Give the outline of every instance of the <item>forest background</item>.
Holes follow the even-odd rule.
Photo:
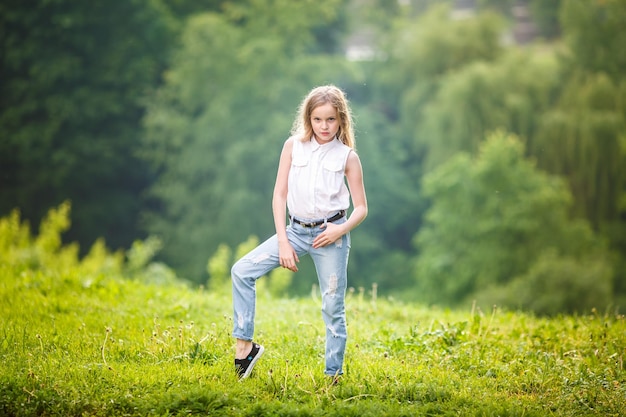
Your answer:
[[[237,255],[273,232],[270,200],[279,152],[303,95],[315,85],[333,83],[346,91],[356,118],[357,148],[363,163],[370,215],[353,234],[350,284],[415,302],[453,306],[466,303],[495,304],[549,314],[626,305],[626,27],[626,0],[445,1],[427,0],[270,0],[32,1],[5,0],[0,7],[0,216],[19,209],[21,216],[36,225],[49,209],[71,201],[72,224],[63,239],[78,243],[83,254],[103,239],[109,247],[122,252],[139,245],[172,268],[179,279],[216,289],[228,281],[229,266]],[[299,274],[276,273],[266,281],[276,294],[296,296],[308,293],[315,281],[311,263],[304,260]]]

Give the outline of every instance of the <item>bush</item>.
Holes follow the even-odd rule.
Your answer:
[[[512,308],[519,308],[532,311],[541,315],[555,315],[559,313],[585,313],[594,309],[605,309],[612,303],[612,271],[605,260],[592,257],[585,259],[560,256],[554,250],[545,252],[527,273],[514,279],[507,285],[499,289],[488,290],[478,295],[477,300],[482,301],[487,301]]]

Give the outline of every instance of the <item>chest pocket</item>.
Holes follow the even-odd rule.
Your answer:
[[[293,157],[291,162],[292,166],[297,167],[304,167],[308,165],[309,164],[309,160],[306,156],[302,155],[298,155]]]
[[[342,158],[337,156],[334,156],[323,161],[322,165],[321,180],[322,187],[325,189],[323,193],[328,193],[330,196],[337,195],[341,190],[344,185],[344,164]]]
[[[292,153],[292,162],[291,160],[292,167],[303,168],[309,165],[311,157],[311,151],[304,149],[303,143],[299,141],[295,141],[294,146]]]
[[[338,158],[333,158],[335,159],[325,160],[323,164],[324,170],[329,171],[333,173],[338,173],[343,174],[343,162],[342,160]]]

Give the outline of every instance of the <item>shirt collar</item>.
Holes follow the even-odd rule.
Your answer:
[[[322,145],[315,140],[315,136],[313,135],[310,139],[311,147],[312,151],[315,151],[322,147],[330,147],[336,144],[339,140],[336,135],[330,142]]]

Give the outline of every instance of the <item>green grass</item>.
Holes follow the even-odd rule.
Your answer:
[[[101,275],[85,277],[79,273],[10,268],[6,265],[0,267],[0,415],[13,416],[167,415],[300,416],[342,415],[349,416],[412,415],[451,416],[523,416],[626,415],[626,376],[623,363],[626,344],[626,324],[622,315],[594,313],[577,317],[537,318],[527,314],[510,312],[450,311],[410,305],[390,300],[372,300],[365,294],[352,293],[348,298],[349,339],[344,377],[339,385],[331,386],[323,373],[324,331],[318,299],[272,299],[259,295],[256,339],[268,349],[249,379],[238,383],[233,371],[232,313],[230,297],[174,285],[153,285]]]

